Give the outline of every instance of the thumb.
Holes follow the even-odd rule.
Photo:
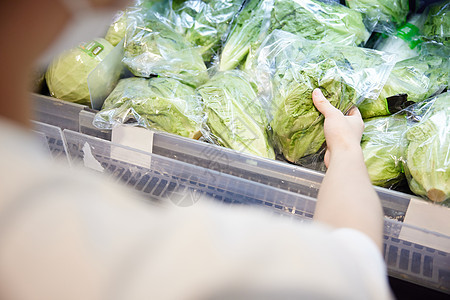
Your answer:
[[[326,117],[337,113],[342,114],[339,110],[332,105],[325,97],[319,88],[316,88],[313,92],[312,96],[313,102],[316,108]]]

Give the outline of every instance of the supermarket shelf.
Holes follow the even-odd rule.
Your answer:
[[[58,127],[65,129],[60,136],[60,140],[49,143],[50,150],[57,155],[65,144],[67,157],[73,162],[84,159],[87,144],[94,158],[98,161],[106,173],[140,191],[150,199],[163,203],[170,202],[182,206],[194,204],[203,195],[207,195],[218,201],[229,204],[256,205],[282,216],[306,221],[312,218],[317,194],[323,177],[321,173],[281,162],[274,161],[243,154],[224,148],[164,133],[155,133],[154,140],[153,154],[143,152],[123,146],[113,144],[109,141],[111,133],[93,128],[92,124],[93,112],[82,108],[77,115],[66,116],[58,121],[65,122]],[[418,239],[412,242],[403,238],[402,232],[409,230],[413,235],[431,237],[438,245],[446,246],[450,245],[450,236],[425,230],[402,222],[410,204],[411,196],[406,194],[376,187],[381,199],[386,217],[385,222],[384,253],[390,276],[450,294],[450,253],[439,247],[430,246]],[[63,109],[58,102],[51,109]],[[46,115],[52,115],[51,111],[46,111]]]

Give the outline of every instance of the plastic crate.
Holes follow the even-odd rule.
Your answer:
[[[232,150],[164,133],[155,133],[154,138],[153,155],[123,146],[115,145],[108,141],[110,133],[94,129],[89,120],[93,118],[93,112],[81,109],[75,122],[79,131],[63,130],[62,142],[67,144],[67,153],[71,161],[83,160],[88,145],[91,154],[106,173],[142,192],[149,198],[163,203],[169,201],[178,205],[191,205],[197,201],[200,195],[208,195],[220,202],[234,204],[257,205],[282,216],[304,220],[310,220],[314,214],[315,200],[323,177],[321,173],[286,163],[238,153]],[[450,252],[441,250],[450,247],[450,236],[431,231],[404,223],[404,218],[413,196],[381,188],[375,188],[381,198],[385,216],[384,256],[391,276],[450,294]],[[420,237],[410,241],[402,238],[402,232],[407,229],[415,236]],[[437,246],[432,247],[421,241],[424,236],[433,240]],[[87,131],[90,135],[82,134]],[[448,213],[450,220],[450,209]]]

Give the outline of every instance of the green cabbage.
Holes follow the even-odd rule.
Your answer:
[[[450,198],[450,127],[450,91],[438,96],[430,101],[426,101],[422,103],[413,111],[419,118],[420,122],[410,127],[406,133],[406,166],[405,170],[410,188],[415,194],[426,197],[435,202],[447,202]]]
[[[403,154],[401,144],[402,137],[407,128],[407,123],[405,115],[393,115],[393,116],[373,118],[365,122],[365,129],[362,138],[361,145],[363,152],[370,179],[374,185],[389,187],[398,182],[403,178],[403,168],[402,164]]]
[[[51,95],[57,98],[68,101],[86,105],[90,105],[90,94],[87,80],[89,75],[105,58],[114,48],[109,42],[103,39],[96,39],[94,41],[80,45],[63,53],[51,62],[45,76],[49,90]]]
[[[165,78],[153,78],[149,79],[141,78],[129,78],[120,80],[117,86],[105,101],[102,109],[96,116],[93,124],[100,128],[110,129],[115,123],[130,123],[130,119],[136,124],[144,127],[168,132],[191,138],[199,138],[201,126],[204,115],[200,97],[198,96],[193,88],[180,82],[175,79]]]
[[[257,96],[256,85],[245,78],[246,74],[236,70],[233,71],[221,72],[212,77],[210,81],[198,88],[198,91],[203,99],[207,116],[207,124],[216,140],[223,146],[242,152],[269,158],[275,160],[275,155],[273,150],[268,141],[266,129],[268,122],[264,111],[258,102]]]

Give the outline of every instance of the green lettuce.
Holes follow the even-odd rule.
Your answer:
[[[142,77],[149,77],[152,75],[174,78],[195,87],[200,85],[208,80],[207,70],[199,51],[181,35],[175,31],[168,25],[162,22],[155,17],[147,16],[143,24],[134,24],[134,30],[127,39],[125,44],[124,61],[134,75]]]
[[[310,41],[286,32],[276,30],[263,42],[256,66],[256,76],[260,90],[272,118],[270,125],[273,130],[273,140],[275,145],[288,161],[298,163],[304,157],[316,153],[322,146],[325,140],[323,132],[323,117],[315,107],[312,100],[312,93],[315,88],[320,88],[332,105],[345,112],[354,104],[366,97],[376,98],[392,67],[390,56],[386,57],[384,53],[368,49],[357,47],[333,45]]]
[[[430,101],[426,101],[418,105],[413,112],[420,121],[409,128],[406,134],[406,166],[405,170],[410,188],[415,194],[426,197],[434,202],[447,203],[450,198],[450,163],[449,159],[450,143],[450,91],[438,96]]]
[[[407,101],[417,102],[422,101],[436,93],[441,91],[448,87],[449,79],[450,62],[448,58],[449,54],[449,48],[437,43],[424,43],[418,56],[398,62],[394,67],[388,79],[379,96],[376,100],[367,99],[358,106],[363,118],[367,118],[386,115],[390,114],[388,107],[387,98],[401,94],[407,94]]]
[[[250,81],[246,79],[247,75],[237,70],[220,72],[213,76],[210,81],[198,88],[198,92],[202,97],[204,102],[207,119],[207,125],[215,139],[223,146],[242,152],[256,155],[272,159],[275,159],[274,151],[268,141],[266,127],[267,129],[268,122],[264,111],[258,102],[256,85]]]
[[[204,115],[201,100],[192,87],[186,85],[175,79],[167,78],[153,78],[149,79],[141,78],[129,78],[120,80],[117,86],[105,101],[102,109],[96,116],[93,124],[100,128],[110,129],[116,123],[133,123],[143,127],[164,131],[186,137],[198,139],[201,136],[200,131],[202,122]]]
[[[237,19],[237,23],[230,35],[223,49],[220,65],[220,70],[228,70],[235,67],[248,55],[252,59],[262,40],[274,30],[281,30],[295,34],[307,39],[344,45],[358,45],[364,42],[370,37],[363,23],[361,14],[342,5],[334,3],[327,3],[314,0],[297,1],[293,0],[254,0],[249,2]]]
[[[447,1],[441,1],[443,2],[431,6],[429,10],[427,15],[427,19],[424,26],[423,31],[424,36],[428,39],[434,40],[446,44],[444,45],[450,46],[450,3]]]
[[[371,181],[374,185],[385,187],[390,187],[404,178],[402,162],[403,156],[401,141],[403,135],[407,128],[407,121],[405,115],[393,115],[393,116],[373,118],[369,120],[365,121],[365,129],[362,138],[361,145],[363,152],[365,161]]]
[[[362,15],[358,12],[336,3],[328,3],[312,0],[297,1],[295,0],[275,0],[271,16],[271,23],[270,30],[280,29],[303,37],[310,40],[318,40],[323,42],[338,43],[341,45],[349,45],[356,46],[366,41],[370,35],[366,29],[362,20]]]
[[[118,45],[120,41],[125,38],[126,33],[127,29],[127,20],[126,13],[124,12],[120,12],[116,14],[115,18],[109,28],[105,37],[105,39],[109,42],[114,46]]]
[[[346,0],[346,5],[351,8],[364,14],[365,17],[373,23],[379,22],[384,23],[392,23],[400,24],[404,23],[409,12],[409,0]]]
[[[212,0],[208,1],[192,0],[173,3],[173,8],[172,21],[175,25],[176,30],[184,36],[186,40],[195,45],[199,46],[199,50],[205,61],[210,61],[214,54],[218,53],[222,41],[226,38],[231,22],[242,5],[243,0]]]

